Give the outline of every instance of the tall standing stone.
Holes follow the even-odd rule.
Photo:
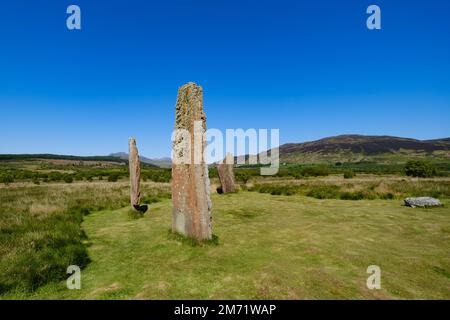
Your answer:
[[[135,210],[140,211],[140,195],[141,197],[140,190],[140,163],[138,151],[135,138],[129,138],[129,161],[130,183],[130,197],[131,205]]]
[[[206,142],[204,133],[206,129],[206,117],[203,105],[203,89],[194,83],[189,83],[179,88],[176,106],[175,132],[173,146],[172,183],[173,217],[172,231],[200,240],[212,239],[211,222],[210,183],[208,173],[208,167],[205,160],[205,154]]]
[[[229,193],[236,192],[236,185],[234,173],[233,169],[234,163],[234,158],[231,153],[228,153],[226,157],[222,162],[218,164],[217,168],[220,181],[221,185],[220,189],[220,193]]]

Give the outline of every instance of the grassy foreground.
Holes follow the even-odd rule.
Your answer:
[[[43,286],[30,295],[9,293],[5,298],[60,299],[319,299],[395,299],[402,298],[425,299],[450,299],[450,202],[444,201],[446,207],[433,209],[414,209],[401,206],[400,200],[363,200],[359,201],[321,200],[300,196],[276,196],[252,192],[243,192],[229,195],[213,195],[214,232],[219,238],[219,245],[193,246],[167,234],[171,221],[171,200],[166,200],[150,205],[150,211],[142,219],[131,220],[127,209],[96,211],[85,217],[82,226],[87,235],[88,251],[91,262],[82,272],[82,290],[67,290],[64,281]],[[368,265],[379,265],[382,273],[381,290],[366,289],[367,269]]]

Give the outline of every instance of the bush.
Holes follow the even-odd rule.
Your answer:
[[[430,162],[421,160],[412,160],[414,161],[409,161],[406,163],[404,171],[407,176],[418,177],[432,177],[436,175],[437,174],[436,169]]]
[[[299,194],[318,199],[329,199],[352,200],[370,200],[379,199],[390,200],[395,198],[394,194],[390,192],[384,193],[378,193],[373,190],[369,189],[351,192],[347,191],[341,191],[341,187],[337,185],[328,185],[324,184],[314,185],[283,185],[263,184],[259,184],[248,189],[248,191],[256,191],[262,193],[267,193],[273,195],[285,195],[287,196]]]
[[[379,194],[379,198],[382,199],[387,200],[391,200],[395,198],[394,196],[395,195],[390,192],[385,193]]]
[[[110,174],[108,177],[108,182],[117,182],[119,178],[119,175],[117,174]]]
[[[63,180],[63,176],[61,172],[53,171],[54,172],[50,172],[48,176],[50,181],[59,181]]]
[[[68,183],[72,183],[73,181],[73,177],[70,175],[66,175],[64,178],[64,182]]]
[[[364,195],[363,192],[359,191],[357,192],[344,192],[340,193],[340,199],[343,200],[360,200],[364,199]]]
[[[296,194],[300,191],[299,187],[295,186],[285,185],[279,185],[263,184],[261,185],[256,185],[250,188],[248,188],[248,191],[256,191],[260,193],[267,193],[273,195],[284,195],[288,196]]]
[[[12,175],[7,174],[5,175],[0,175],[0,183],[5,183],[3,184],[8,185],[9,183],[13,183],[14,181],[14,179]]]
[[[335,185],[323,185],[321,186],[315,186],[305,195],[318,199],[335,199],[339,198],[339,191],[340,187]]]
[[[76,175],[75,173],[74,179],[77,181],[83,181],[84,177],[82,173],[77,173]]]
[[[327,176],[329,175],[329,171],[328,167],[324,165],[319,165],[321,166],[306,167],[301,170],[301,173],[302,175],[307,177],[308,176],[316,177],[323,176]]]
[[[275,186],[271,188],[270,193],[272,195],[284,195],[288,196],[296,194],[297,191],[295,187],[291,186]]]
[[[242,172],[237,172],[235,176],[236,180],[243,183],[244,184],[246,184],[250,178],[250,175],[248,173]]]
[[[344,177],[344,179],[351,179],[355,177],[355,174],[353,170],[346,170],[343,175]]]
[[[141,174],[142,177],[144,181],[151,180],[149,181],[158,182],[170,182],[171,178],[171,170],[169,169],[155,169],[151,170],[147,170]]]

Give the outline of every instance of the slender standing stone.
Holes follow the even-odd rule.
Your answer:
[[[140,211],[140,195],[141,197],[140,190],[140,161],[135,138],[129,138],[129,161],[130,183],[130,195],[131,205],[135,210]]]
[[[203,105],[203,89],[194,83],[189,83],[179,88],[176,106],[175,133],[173,147],[172,182],[173,218],[172,231],[200,240],[212,239],[211,222],[210,183],[208,173],[208,167],[205,160],[204,151],[206,147],[205,133],[206,129],[206,118]]]
[[[236,192],[236,186],[234,173],[233,168],[234,162],[234,158],[231,153],[228,153],[226,157],[222,162],[218,164],[217,168],[220,181],[221,185],[220,189],[220,193],[229,193]]]

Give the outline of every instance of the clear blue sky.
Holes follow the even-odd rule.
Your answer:
[[[192,80],[203,86],[209,128],[280,128],[281,143],[305,141],[343,133],[382,134],[427,139],[450,136],[450,0],[351,0],[333,1],[317,0],[269,1],[193,0],[189,1],[111,0],[15,0],[2,2],[0,6],[0,153],[51,153],[85,155],[100,155],[127,150],[128,136],[136,136],[142,154],[151,157],[170,156],[170,136],[173,126],[177,87]],[[69,31],[66,27],[66,7],[71,4],[80,5],[82,12],[82,31]],[[369,31],[366,27],[366,7],[371,4],[380,5],[382,12],[382,31]]]

